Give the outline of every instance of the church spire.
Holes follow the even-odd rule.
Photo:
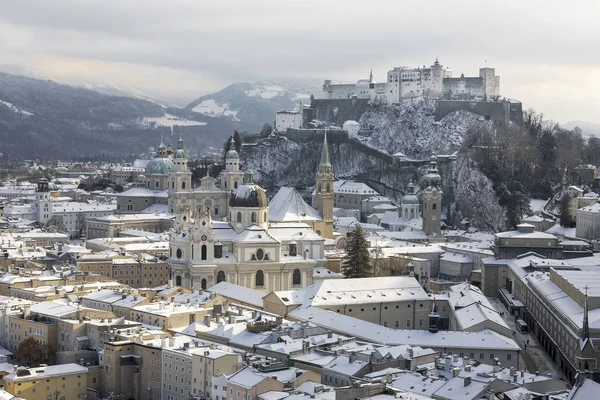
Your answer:
[[[324,141],[322,151],[321,158],[319,166],[322,167],[331,167],[330,158],[329,154],[327,136],[327,132],[325,131],[324,137]]]
[[[589,330],[588,309],[588,288],[587,284],[584,288],[585,292],[584,303],[583,328],[582,326],[582,338],[581,338],[584,342],[588,339],[590,335]]]
[[[373,74],[372,69],[371,67],[369,78],[369,82],[372,83],[373,81]]]

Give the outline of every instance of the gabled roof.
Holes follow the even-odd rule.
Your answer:
[[[299,193],[294,188],[288,187],[282,187],[271,200],[269,206],[269,220],[273,222],[309,221],[321,220],[322,218],[319,212],[306,203]]]

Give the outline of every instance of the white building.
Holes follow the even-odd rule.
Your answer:
[[[452,71],[442,66],[437,59],[432,65],[415,68],[401,67],[395,67],[387,73],[386,83],[378,83],[373,80],[372,72],[369,79],[361,79],[355,84],[335,84],[330,80],[325,80],[323,86],[323,98],[332,99],[356,98],[382,101],[388,104],[396,104],[402,99],[418,97],[437,97],[444,95],[455,97],[481,100],[493,98],[499,96],[499,77],[495,75],[495,69],[486,67],[479,69],[479,77],[466,77],[462,75],[458,78],[452,78]]]
[[[576,236],[580,238],[593,240],[600,238],[600,204],[595,204],[578,209],[576,213]]]
[[[360,130],[360,125],[357,121],[351,120],[347,120],[343,125],[343,130],[347,131],[348,133],[349,138],[353,138],[354,139],[358,137],[358,134]]]
[[[284,110],[276,112],[275,130],[279,132],[285,132],[289,128],[295,129],[299,129],[303,127],[304,111],[304,105],[302,101],[298,101],[295,108],[292,110]]]

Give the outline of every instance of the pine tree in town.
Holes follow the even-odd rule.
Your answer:
[[[360,225],[355,228],[355,230],[347,234],[348,240],[346,247],[346,256],[343,261],[342,272],[346,278],[361,278],[373,276],[369,254],[369,243],[366,238],[363,230]]]

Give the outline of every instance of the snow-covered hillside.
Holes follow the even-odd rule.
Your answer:
[[[296,101],[301,100],[308,102],[311,94],[320,90],[318,85],[298,85],[287,83],[262,82],[260,83],[239,83],[228,86],[218,92],[202,96],[186,106],[187,110],[193,111],[210,117],[221,118],[240,123],[241,129],[251,132],[258,132],[265,123],[274,124],[275,112],[284,109],[293,109]]]
[[[164,108],[179,108],[179,106],[171,102],[153,96],[136,87],[125,87],[103,82],[80,81],[77,86],[78,86],[112,96],[119,96],[130,97],[148,101],[159,105]]]
[[[483,120],[483,117],[464,111],[450,114],[440,121],[434,121],[435,105],[435,100],[421,98],[405,100],[398,106],[387,106],[374,107],[363,114],[359,122],[363,128],[372,128],[374,133],[364,142],[369,146],[390,154],[401,152],[412,158],[419,159],[424,159],[433,154],[451,154],[459,149],[468,132],[469,128],[483,124],[492,126],[492,122]]]
[[[11,103],[6,101],[0,100],[0,105],[6,106],[8,109],[16,113],[21,114],[26,116],[30,116],[34,115],[33,113],[23,110],[15,106]]]
[[[172,127],[176,126],[197,126],[206,125],[206,122],[190,120],[180,117],[179,117],[166,113],[161,117],[147,117],[143,119],[144,125],[153,126],[161,126],[174,128]]]
[[[230,109],[230,105],[226,103],[219,104],[215,99],[209,98],[202,101],[191,110],[193,111],[207,116],[214,117],[228,117],[235,121],[240,121],[236,116],[239,110],[234,110]]]

